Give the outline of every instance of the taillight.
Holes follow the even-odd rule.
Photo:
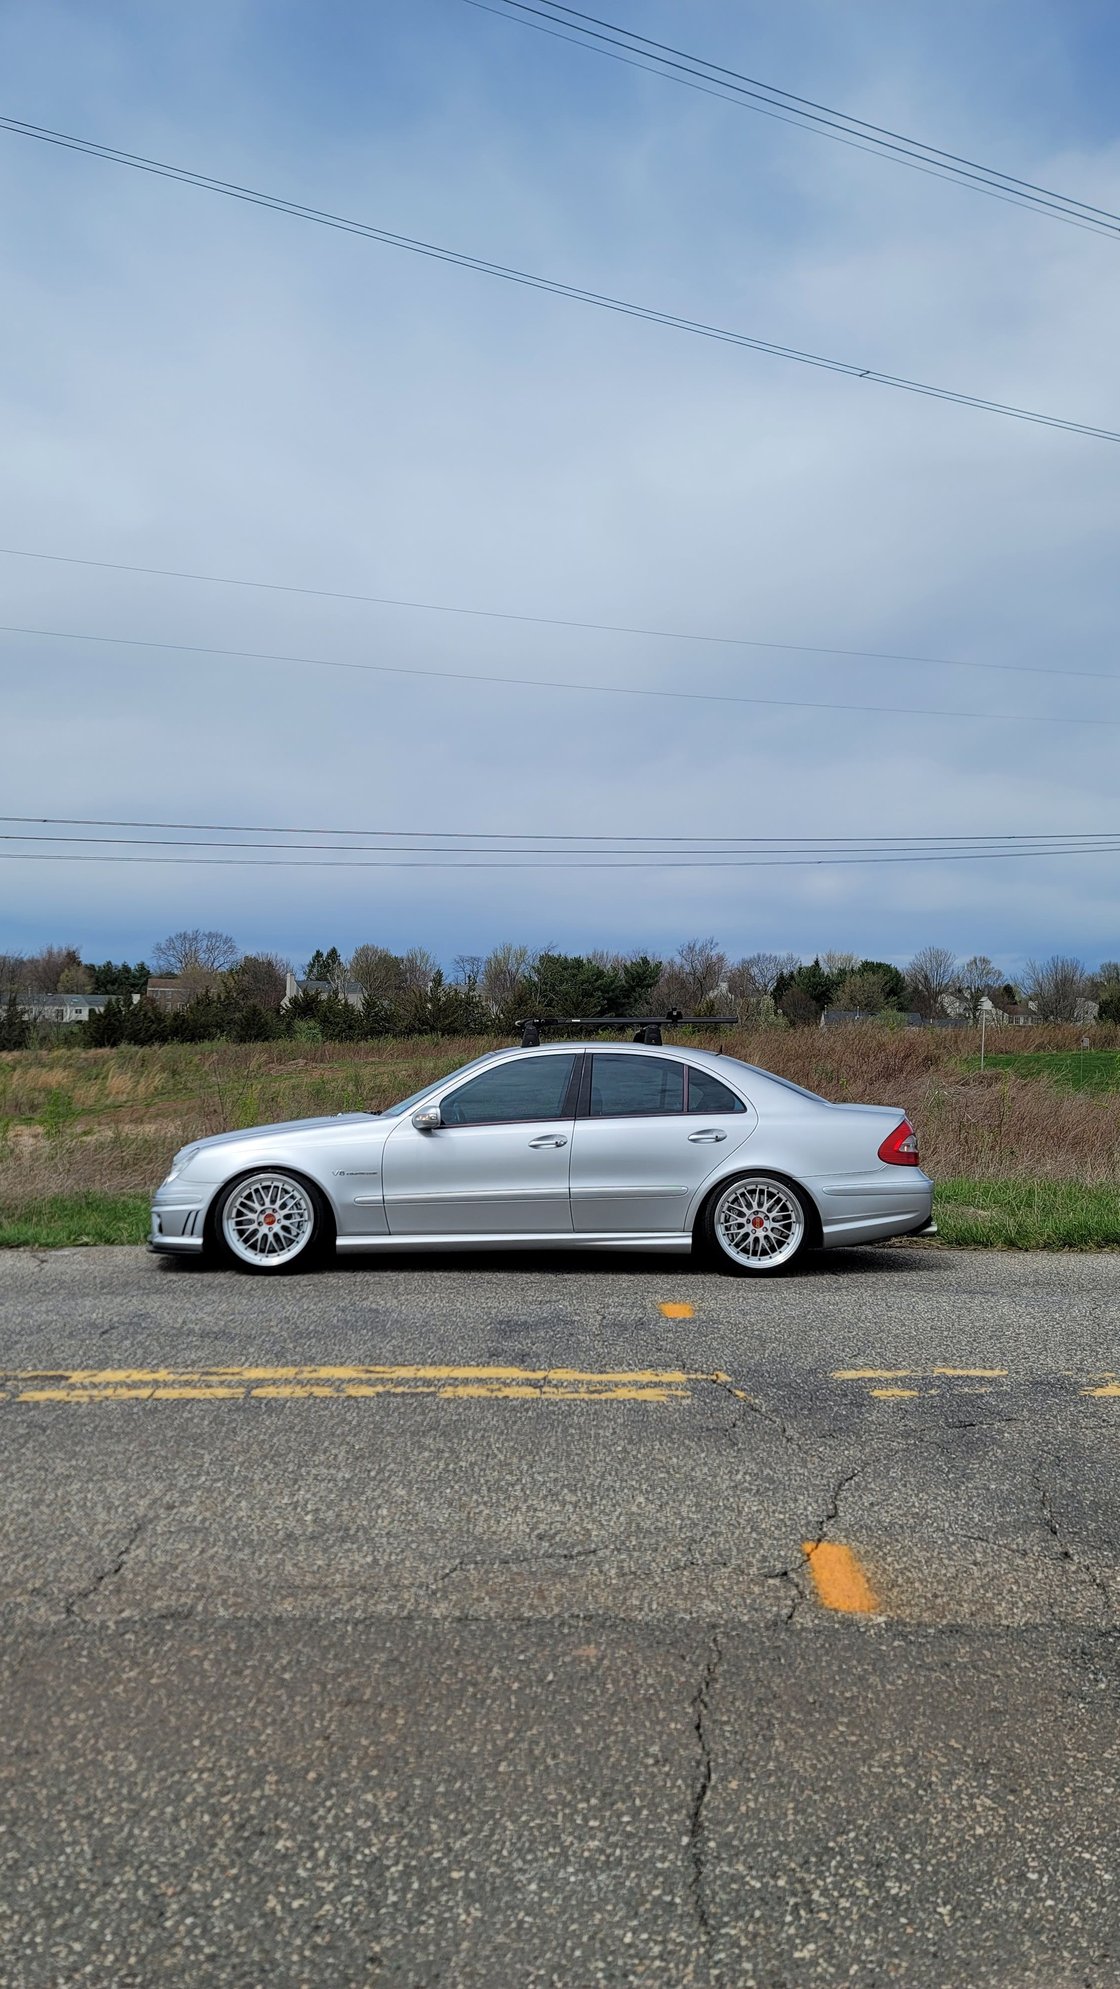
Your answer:
[[[907,1166],[919,1166],[919,1157],[917,1135],[908,1120],[904,1119],[884,1140],[878,1150],[878,1159],[889,1164]]]

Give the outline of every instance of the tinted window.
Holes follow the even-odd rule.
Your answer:
[[[575,1061],[574,1055],[548,1055],[505,1063],[480,1075],[442,1100],[440,1107],[443,1124],[457,1125],[549,1119],[560,1116]]]
[[[636,1055],[595,1055],[593,1059],[590,1116],[603,1117],[681,1113],[684,1107],[684,1066],[678,1063]]]
[[[743,1102],[721,1081],[709,1072],[696,1067],[688,1066],[688,1109],[690,1113],[721,1114],[736,1112],[741,1113],[746,1109]]]

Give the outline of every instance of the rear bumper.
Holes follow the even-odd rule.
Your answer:
[[[884,1168],[874,1176],[856,1182],[835,1180],[812,1185],[821,1219],[822,1243],[825,1248],[872,1242],[896,1237],[936,1234],[933,1218],[933,1182],[920,1169]]]

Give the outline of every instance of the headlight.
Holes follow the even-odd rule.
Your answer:
[[[175,1153],[165,1180],[169,1182],[173,1180],[184,1171],[194,1157],[196,1151],[196,1147],[188,1146]]]

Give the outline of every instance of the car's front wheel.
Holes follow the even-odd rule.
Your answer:
[[[741,1176],[718,1189],[707,1204],[702,1225],[702,1237],[722,1270],[734,1275],[785,1272],[801,1259],[810,1242],[813,1228],[809,1208],[802,1194],[789,1182],[777,1176],[754,1174]]]
[[[269,1169],[244,1175],[225,1190],[218,1204],[214,1225],[214,1238],[226,1260],[239,1269],[263,1273],[278,1273],[309,1266],[319,1253],[330,1224],[322,1198],[310,1184],[283,1170]]]

